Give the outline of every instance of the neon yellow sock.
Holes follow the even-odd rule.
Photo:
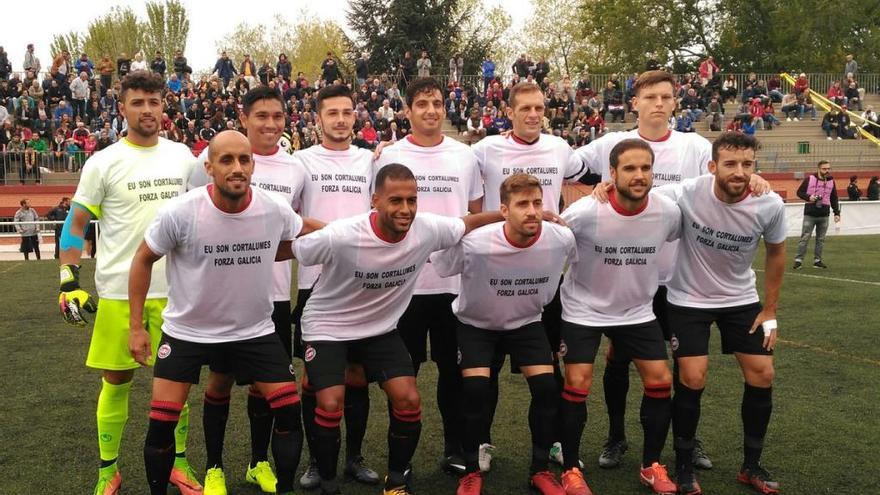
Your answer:
[[[123,431],[128,418],[129,395],[131,387],[131,382],[118,385],[111,384],[102,378],[102,387],[98,399],[96,415],[100,457],[102,461],[114,461],[118,456]]]
[[[189,413],[190,409],[187,401],[181,410],[178,422],[175,431],[175,440],[176,448],[175,450],[178,455],[185,453],[188,433],[189,419]]]

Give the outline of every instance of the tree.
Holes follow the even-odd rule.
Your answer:
[[[578,0],[533,0],[535,12],[525,27],[522,35],[524,51],[536,61],[543,58],[550,64],[551,70],[557,75],[571,75],[585,66],[589,53],[589,45],[581,33],[580,21],[576,15],[568,15],[567,13],[578,12],[579,4]]]
[[[145,53],[147,57],[152,57],[157,51],[161,52],[163,57],[169,61],[173,59],[176,50],[185,51],[190,26],[186,9],[178,0],[166,0],[165,4],[149,0],[146,4],[147,17],[145,33]]]
[[[450,56],[458,52],[465,61],[464,74],[481,74],[481,63],[487,57],[495,61],[499,68],[512,58],[514,43],[508,38],[512,21],[510,16],[501,6],[495,6],[488,10],[482,0],[460,0],[456,11],[452,28],[458,35],[453,45],[449,51]]]

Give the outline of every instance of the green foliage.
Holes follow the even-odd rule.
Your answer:
[[[144,35],[145,57],[150,61],[154,56],[156,51],[160,51],[168,64],[172,61],[176,50],[185,51],[189,29],[190,26],[186,9],[179,0],[166,0],[164,4],[153,1],[146,2],[147,18]]]

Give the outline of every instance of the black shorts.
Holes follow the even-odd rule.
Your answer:
[[[415,376],[412,360],[398,331],[394,330],[384,334],[359,340],[339,341],[312,341],[304,342],[304,361],[310,384],[317,390],[339,385],[344,385],[346,368],[349,362],[363,365],[367,379],[381,384],[390,379],[405,376]]]
[[[559,348],[562,319],[562,310],[560,290],[563,279],[561,278],[553,299],[543,308],[542,317],[542,322],[546,336],[551,350],[555,350]],[[501,369],[504,362],[504,354],[497,354],[493,362],[493,369]],[[515,374],[520,373],[518,367],[511,361],[510,371]],[[554,361],[556,360],[554,355]]]
[[[287,301],[275,301],[272,316],[272,320],[275,326],[275,333],[279,338],[289,358],[292,357],[292,326],[291,303],[288,299]]]
[[[650,360],[664,360],[668,359],[665,342],[663,338],[662,331],[656,319],[648,322],[630,325],[610,326],[602,327],[586,326],[564,321],[562,325],[559,354],[566,364],[593,364],[601,341],[603,333],[610,339],[615,349],[615,353],[619,352],[631,359]]]
[[[670,303],[668,307],[668,317],[673,330],[670,342],[674,357],[707,356],[709,350],[710,328],[712,323],[716,323],[720,331],[723,354],[738,353],[756,355],[770,355],[774,354],[763,347],[764,333],[760,327],[752,334],[748,333],[755,319],[762,309],[762,305],[758,303],[726,308],[696,308],[677,306]]]
[[[293,327],[293,333],[292,352],[293,356],[303,359],[303,346],[302,337],[301,320],[305,306],[312,292],[312,289],[299,289],[296,302],[296,305],[291,314],[291,320]]]
[[[419,364],[427,361],[427,348],[429,335],[432,361],[452,365],[456,363],[457,342],[456,337],[457,320],[452,311],[451,305],[456,296],[455,294],[430,294],[428,295],[414,295],[404,313],[398,321],[397,328],[406,346],[414,364]]]
[[[154,370],[154,377],[180,382],[195,384],[199,382],[199,377],[202,366],[209,365],[212,369],[219,368],[235,376],[237,382],[242,383],[260,382],[273,383],[292,382],[296,380],[293,367],[276,335],[270,334],[247,340],[216,343],[197,343],[177,339],[163,333],[161,338]]]
[[[661,328],[665,340],[670,340],[671,336],[671,330],[668,323],[667,292],[666,286],[661,285],[658,288],[653,299],[652,309],[657,321]]]
[[[542,322],[531,323],[514,330],[486,330],[459,322],[457,330],[458,342],[458,362],[461,369],[480,368],[487,368],[492,366],[498,355],[510,355],[512,364],[518,368],[525,366],[548,365],[553,365],[553,356]]]

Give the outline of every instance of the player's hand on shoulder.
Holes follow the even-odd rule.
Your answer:
[[[543,210],[543,220],[549,222],[557,224],[562,226],[567,227],[567,223],[557,214],[549,210]]]
[[[604,181],[606,182],[601,182],[594,187],[591,196],[594,200],[600,203],[607,203],[609,200],[608,196],[611,190],[612,191],[614,187],[613,183],[609,181]]]
[[[756,174],[752,174],[750,179],[750,183],[749,185],[752,191],[752,195],[756,197],[760,197],[773,191],[770,183],[768,181]]]
[[[382,152],[385,148],[393,146],[395,142],[389,141],[380,141],[373,152],[373,159],[374,161],[378,160]]]
[[[143,366],[147,366],[151,357],[151,341],[150,336],[142,326],[136,328],[134,327],[130,329],[129,338],[129,350],[134,360]]]
[[[60,311],[65,322],[71,325],[79,327],[84,327],[87,322],[84,315],[84,311],[95,313],[97,310],[97,300],[79,286],[79,266],[66,264],[61,266],[60,273],[60,288],[58,302]]]

